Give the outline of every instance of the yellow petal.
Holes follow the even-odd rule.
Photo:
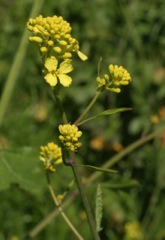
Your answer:
[[[71,72],[73,69],[71,62],[71,60],[67,59],[68,60],[64,60],[60,65],[60,66],[59,70],[61,74],[63,74]]]
[[[78,55],[81,59],[82,60],[84,61],[88,59],[88,57],[80,51],[77,52]]]
[[[63,74],[59,74],[58,77],[60,81],[61,84],[65,87],[69,87],[70,83],[71,85],[72,79],[70,76]]]
[[[57,77],[54,75],[50,73],[47,74],[47,76],[46,74],[44,78],[48,84],[53,87],[56,86],[57,82]]]
[[[57,69],[58,62],[56,58],[54,57],[50,57],[52,58],[47,58],[44,65],[45,67],[49,72],[54,71]]]

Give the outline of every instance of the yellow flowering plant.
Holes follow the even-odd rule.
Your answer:
[[[99,219],[95,222],[88,199],[87,195],[86,195],[79,170],[79,167],[85,167],[90,168],[96,171],[107,172],[116,172],[111,170],[88,165],[81,165],[77,163],[75,152],[77,155],[78,149],[82,147],[82,143],[79,140],[83,133],[78,127],[88,121],[107,115],[128,110],[128,108],[110,109],[93,116],[86,118],[87,112],[88,114],[100,95],[104,90],[108,90],[117,93],[121,92],[121,86],[130,84],[131,78],[130,74],[121,66],[109,64],[109,72],[104,74],[103,77],[98,76],[96,79],[96,89],[94,97],[89,104],[78,118],[78,119],[69,124],[60,96],[60,92],[58,86],[62,85],[64,87],[70,87],[72,82],[74,82],[68,74],[73,71],[72,59],[75,52],[83,61],[87,60],[87,56],[79,50],[79,42],[71,34],[72,29],[69,23],[60,16],[44,17],[41,15],[35,18],[30,18],[27,24],[28,30],[33,34],[29,37],[29,41],[38,44],[43,66],[43,77],[47,84],[49,84],[53,92],[55,100],[59,109],[61,116],[61,123],[59,126],[56,141],[59,141],[59,146],[55,143],[51,142],[44,146],[40,146],[40,161],[43,163],[50,192],[55,203],[64,219],[75,234],[79,240],[83,240],[84,239],[75,228],[64,212],[60,205],[63,197],[57,197],[54,192],[51,185],[49,174],[56,171],[56,166],[61,163],[72,168],[73,172],[87,216],[93,239],[98,240],[100,239],[98,232],[102,229],[100,225],[102,214],[100,214],[101,210],[97,211],[97,216]],[[99,188],[98,198],[101,199],[101,191]],[[100,202],[96,205],[102,206]]]
[[[56,165],[58,165],[62,163],[62,155],[61,148],[56,144],[52,142],[49,143],[45,146],[41,146],[40,149],[40,161],[43,162],[43,163],[45,167],[46,171],[54,172],[56,171],[55,166]]]
[[[109,67],[109,74],[104,74],[104,76],[105,77],[101,78],[98,76],[96,80],[97,80],[98,86],[98,90],[110,90],[110,91],[118,93],[121,92],[120,86],[124,85],[128,85],[130,83],[131,79],[131,77],[127,70],[122,67],[123,66],[114,65],[110,64]]]
[[[63,124],[65,125],[60,125],[59,128],[60,134],[59,138],[62,143],[67,149],[68,150],[72,152],[78,151],[76,150],[80,147],[81,147],[82,144],[77,140],[81,137],[82,133],[80,130],[79,132],[77,126],[68,124]]]
[[[59,83],[65,87],[71,86],[70,85],[72,81],[72,78],[66,74],[70,72],[74,69],[73,68],[70,59],[67,59],[61,62],[60,65],[58,64],[58,60],[53,56],[51,57],[46,59],[45,64],[44,63],[45,70],[43,71],[45,76],[44,77],[44,78],[48,84],[52,87],[54,87]],[[59,65],[59,67],[57,66]]]
[[[66,59],[71,58],[73,53],[77,53],[79,57],[83,60],[86,60],[87,58],[79,49],[79,44],[77,40],[71,36],[71,29],[72,31],[70,24],[66,21],[60,16],[47,17],[45,18],[41,15],[33,19],[29,19],[29,20],[27,24],[29,32],[30,30],[33,34],[33,36],[30,36],[29,39],[31,42],[35,42],[39,44],[39,46],[42,58],[46,58],[50,56],[55,55],[57,59]]]

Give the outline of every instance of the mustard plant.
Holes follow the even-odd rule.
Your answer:
[[[89,118],[85,118],[97,100],[100,95],[107,90],[112,92],[119,93],[121,92],[121,86],[128,85],[131,81],[131,77],[127,70],[121,66],[110,64],[107,72],[102,77],[98,75],[96,78],[96,84],[95,95],[89,104],[77,119],[73,119],[71,124],[68,122],[65,110],[65,106],[63,106],[60,93],[61,87],[71,87],[74,81],[68,74],[74,70],[72,60],[74,55],[78,55],[80,59],[84,61],[88,59],[86,55],[80,51],[79,43],[78,40],[73,37],[71,33],[72,29],[69,23],[60,16],[44,17],[41,15],[35,18],[30,18],[27,24],[28,30],[33,34],[29,37],[29,41],[37,44],[41,55],[43,79],[50,87],[54,95],[61,117],[61,122],[59,126],[59,131],[56,135],[55,142],[50,142],[45,146],[40,146],[40,160],[44,166],[49,189],[52,197],[56,205],[64,219],[75,234],[77,238],[82,240],[83,238],[63,211],[61,207],[61,200],[55,193],[51,185],[49,174],[56,172],[56,166],[60,164],[60,166],[68,166],[72,168],[74,177],[87,215],[89,226],[91,230],[92,239],[99,240],[99,231],[101,230],[102,204],[101,195],[101,190],[99,187],[97,204],[99,207],[96,216],[100,218],[95,220],[84,188],[79,170],[79,167],[90,167],[97,171],[103,171],[114,172],[110,170],[87,165],[79,165],[76,158],[79,148],[83,147],[80,139],[83,133],[79,126],[88,121],[96,119],[98,117],[128,110],[127,108],[112,109],[107,110]]]

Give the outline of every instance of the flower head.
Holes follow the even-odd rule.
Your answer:
[[[59,83],[63,85],[64,87],[68,87],[71,83],[72,82],[72,78],[66,74],[72,71],[73,69],[71,62],[71,60],[67,59],[61,62],[58,69],[58,60],[53,56],[51,57],[46,59],[44,66],[45,66],[44,75],[45,75],[44,78],[48,84],[53,87],[57,85],[59,78]]]
[[[82,146],[83,145],[79,142],[78,141],[79,137],[81,137],[82,133],[83,132],[79,131],[76,125],[65,124],[63,125],[59,125],[59,130],[61,134],[59,137],[60,140],[67,149],[68,150],[75,152],[78,148]]]
[[[41,15],[35,18],[30,18],[27,24],[28,30],[32,32],[34,36],[30,36],[29,39],[31,42],[35,42],[39,44],[40,50],[42,57],[46,56],[49,57],[53,55],[58,59],[62,59],[62,60],[66,59],[71,58],[73,53],[77,53],[79,57],[83,60],[86,60],[87,58],[83,53],[79,51],[79,43],[76,39],[71,36],[71,29],[72,31],[70,24],[66,21],[60,16],[47,17],[45,18]]]
[[[121,91],[120,86],[124,85],[128,85],[130,83],[131,79],[131,77],[127,70],[122,67],[123,66],[114,65],[110,64],[112,65],[109,65],[109,74],[105,74],[103,78],[99,77],[97,77],[97,84],[98,84],[97,88],[100,90],[109,90],[118,93]]]
[[[56,171],[55,169],[55,165],[57,165],[61,163],[62,163],[62,155],[61,148],[57,145],[52,142],[49,143],[45,146],[41,146],[40,149],[40,161],[42,161],[44,165],[46,170],[51,172],[55,172]]]

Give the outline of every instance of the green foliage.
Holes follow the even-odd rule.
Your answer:
[[[126,108],[115,108],[117,109],[112,109],[104,111],[89,118],[79,123],[78,125],[80,125],[92,120],[99,117],[113,114],[126,111],[130,110],[132,109]]]
[[[131,73],[132,79],[131,87],[124,87],[121,94],[107,93],[101,96],[95,106],[91,109],[90,116],[94,116],[109,109],[128,107],[133,109],[132,111],[101,117],[80,126],[83,133],[83,147],[78,158],[78,163],[100,166],[121,149],[143,136],[164,124],[165,113],[164,102],[165,98],[164,65],[164,48],[165,44],[164,29],[164,16],[165,2],[161,0],[154,1],[94,0],[79,1],[69,0],[51,0],[44,3],[41,14],[45,16],[57,14],[61,15],[71,23],[74,35],[80,42],[81,50],[89,56],[89,60],[83,63],[75,56],[72,88],[62,90],[62,99],[70,122],[74,122],[94,95],[96,87],[97,65],[101,56],[103,60],[100,72],[104,71],[110,63],[121,65]],[[54,210],[54,206],[45,185],[44,174],[38,160],[38,148],[50,141],[56,141],[59,121],[58,113],[48,86],[44,83],[41,73],[41,63],[37,48],[31,45],[28,49],[19,76],[17,85],[12,93],[12,97],[0,130],[0,234],[0,239],[11,240],[14,236],[22,240],[37,224]],[[113,167],[119,174],[102,174],[101,178],[97,179],[96,184],[100,183],[104,197],[103,200],[104,212],[101,225],[103,229],[100,233],[101,239],[108,240],[119,240],[124,239],[125,235],[124,227],[126,223],[138,221],[144,234],[144,240],[165,239],[164,224],[165,220],[164,213],[165,206],[164,197],[165,168],[164,155],[164,131],[160,138],[153,140],[128,155]],[[0,92],[3,92],[6,80],[30,12],[33,1],[29,0],[20,1],[16,0],[12,1],[0,0],[0,45],[1,49],[0,66]],[[59,240],[65,240],[68,235],[72,240],[76,239],[58,216],[33,239],[41,240],[45,239],[52,240],[56,235]],[[78,229],[85,229],[84,238],[88,240],[90,235],[86,220],[83,216],[81,203],[78,198],[69,205],[66,211]],[[58,194],[65,192],[68,183],[73,178],[70,168],[64,167],[57,171],[56,177],[52,176],[53,187]],[[91,184],[86,188],[92,203],[95,190],[95,183]],[[89,174],[88,170],[82,169],[82,175]],[[158,122],[151,121],[153,116],[157,116]],[[75,190],[73,186],[65,198]]]
[[[39,189],[44,187],[45,183],[43,170],[39,164],[38,157],[38,152],[35,150],[29,147],[25,147],[22,149],[18,150],[14,149],[6,150],[2,150],[0,154],[0,160],[1,158],[0,165],[0,191],[4,190],[10,187],[10,185],[14,183],[19,185],[22,189],[24,189],[32,191],[40,190]]]
[[[99,171],[105,173],[117,173],[117,171],[105,168],[101,168],[89,165],[77,165],[78,167],[82,167],[96,171]]]

